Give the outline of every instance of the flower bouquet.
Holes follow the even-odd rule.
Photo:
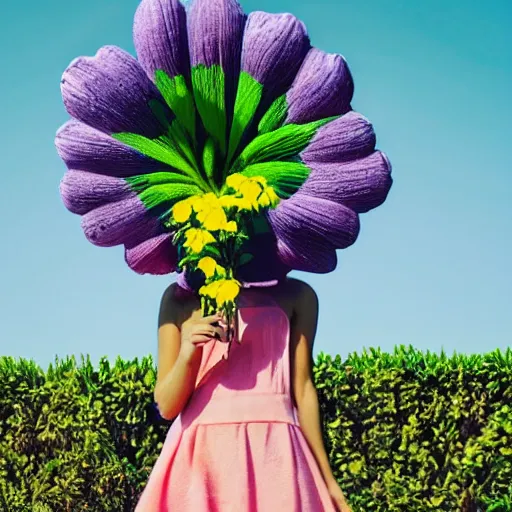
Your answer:
[[[168,226],[175,231],[173,242],[186,253],[177,265],[183,272],[186,267],[203,272],[206,282],[199,290],[203,313],[207,315],[217,312],[223,312],[229,327],[227,341],[231,343],[233,333],[231,326],[236,310],[236,299],[239,293],[241,284],[236,278],[236,270],[250,259],[253,255],[243,252],[244,243],[249,237],[249,227],[255,215],[261,215],[264,209],[277,206],[279,198],[263,176],[248,177],[238,173],[228,175],[224,187],[219,191],[219,195],[209,192],[182,200],[174,205]]]

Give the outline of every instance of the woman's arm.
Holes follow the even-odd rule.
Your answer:
[[[291,325],[290,341],[291,345],[291,373],[293,394],[297,407],[299,423],[306,439],[315,457],[323,477],[339,510],[350,510],[339,487],[333,475],[323,441],[318,397],[312,376],[313,359],[312,355],[318,320],[318,299],[314,290],[305,283],[296,280],[297,288],[296,299]]]
[[[317,328],[318,316],[318,299],[314,290],[305,283],[297,282],[298,288],[297,299],[292,320],[290,340],[291,346],[291,367],[292,389],[297,408],[301,428],[313,452],[325,481],[333,478],[328,457],[325,450],[322,434],[318,398],[312,375],[313,360],[312,351]]]
[[[189,399],[194,389],[196,380],[200,365],[202,349],[198,349],[190,359],[181,350],[181,324],[183,320],[183,307],[181,302],[177,300],[175,296],[177,285],[173,283],[164,293],[161,301],[158,325],[158,345],[157,380],[154,392],[154,399],[163,418],[170,420],[174,418],[182,411]]]
[[[158,366],[157,381],[154,392],[154,398],[162,417],[169,420],[174,418],[183,410],[195,388],[197,376],[200,368],[203,346],[216,338],[222,338],[225,334],[224,327],[218,326],[222,315],[213,315],[206,317],[201,317],[191,320],[183,305],[183,299],[178,298],[178,285],[174,284],[167,289],[162,298],[159,317],[158,344]]]

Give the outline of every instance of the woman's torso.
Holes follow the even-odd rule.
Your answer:
[[[259,421],[278,421],[295,422],[291,392],[290,371],[290,327],[294,308],[293,295],[290,291],[291,286],[286,282],[271,289],[242,289],[239,297],[238,326],[238,338],[233,341],[228,353],[228,345],[220,340],[213,340],[204,346],[195,389],[188,404],[181,415],[185,424],[210,422]],[[200,316],[197,304],[184,324]]]

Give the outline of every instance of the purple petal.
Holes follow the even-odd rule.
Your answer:
[[[226,75],[226,88],[233,89],[238,78],[242,44],[242,37],[246,18],[240,5],[236,0],[195,0],[191,6],[189,13],[189,43],[192,68],[202,64],[208,67],[220,64]]]
[[[125,253],[125,261],[131,269],[140,274],[144,274],[163,275],[175,272],[177,268],[178,258],[177,248],[172,243],[172,234],[161,234],[131,248],[126,248]]]
[[[291,14],[271,14],[263,12],[254,12],[249,15],[243,41],[242,69],[247,72],[260,83],[264,85],[268,93],[274,98],[286,92],[291,85],[310,47],[310,42],[304,24]]]
[[[293,234],[297,234],[305,239],[306,245],[314,240],[328,242],[337,249],[345,249],[354,243],[358,236],[360,227],[358,215],[348,207],[323,199],[297,192],[290,199],[282,201],[275,210],[269,210],[269,219],[278,240],[282,238],[286,241]]]
[[[188,28],[190,53],[192,68],[201,65],[208,67],[219,64],[224,72],[224,100],[226,108],[226,121],[231,123],[232,111],[236,95],[236,89],[239,77],[243,32],[246,18],[240,5],[236,0],[194,0],[188,13],[189,24]],[[193,93],[202,97],[203,101],[207,101],[205,95],[209,92],[202,89]],[[212,90],[211,94],[215,97],[220,91]],[[223,134],[219,134],[220,142],[223,138]]]
[[[80,57],[74,60],[64,72],[61,83],[61,89],[64,103],[69,114],[82,122],[107,133],[131,132],[154,138],[162,134],[162,127],[149,106],[150,101],[158,100],[165,109],[165,104],[155,85],[151,82],[137,60],[120,48],[113,46],[105,46],[98,51],[95,57]],[[169,120],[171,115],[169,110]]]
[[[189,76],[190,68],[185,8],[179,0],[142,0],[135,14],[133,34],[135,47],[140,64],[152,80],[156,70],[162,69],[172,78],[178,75]]]
[[[65,173],[60,185],[60,192],[65,206],[72,212],[76,214],[83,215],[94,209],[109,203],[119,201],[127,198],[133,195],[131,188],[125,180],[108,176],[77,170],[70,170]]]
[[[312,172],[300,190],[301,193],[335,202],[346,206],[360,214],[380,206],[386,199],[392,184],[391,171],[391,165],[385,154],[380,151],[376,151],[369,156],[353,161],[337,163],[313,162],[311,166]]]
[[[319,242],[316,240],[306,240],[297,233],[285,239],[282,238],[278,240],[278,254],[283,263],[296,270],[321,274],[332,272],[337,267],[337,256],[335,248],[330,244],[326,242]]]
[[[137,196],[133,194],[131,198],[105,205],[91,211],[82,217],[82,227],[88,240],[97,246],[108,247],[124,244],[128,247],[133,247],[154,236],[161,234],[161,228],[158,219],[150,214]]]
[[[171,169],[169,167],[146,156],[105,134],[78,121],[70,120],[58,130],[55,141],[58,153],[69,169],[82,170],[118,177],[126,177],[158,171]]]
[[[365,117],[358,113],[352,111],[320,128],[310,144],[301,155],[303,160],[309,167],[312,162],[338,162],[353,160],[370,154],[375,150],[376,139],[372,124]]]
[[[287,96],[287,102],[289,106],[288,116],[286,123],[302,124],[333,116],[344,114],[349,111],[354,89],[352,77],[346,62],[342,56],[333,54],[327,54],[313,47],[309,52],[305,59]]]

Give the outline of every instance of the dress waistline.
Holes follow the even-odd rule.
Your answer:
[[[205,404],[203,400],[193,398],[181,414],[181,423],[184,428],[191,425],[200,425],[231,423],[272,422],[288,423],[298,425],[293,404],[289,395],[268,393],[259,394],[247,392],[227,396],[211,397]]]

